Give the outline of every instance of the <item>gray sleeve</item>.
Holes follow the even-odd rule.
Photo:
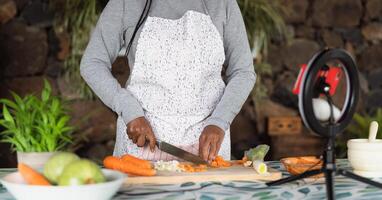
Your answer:
[[[81,75],[94,92],[102,101],[105,104],[124,119],[125,123],[127,123],[136,118],[144,115],[142,107],[135,97],[125,88],[121,86],[113,76],[111,72],[111,67],[117,56],[123,44],[123,18],[124,5],[123,0],[110,0],[101,15],[93,32],[87,47],[82,58],[80,68]]]
[[[225,62],[226,70],[227,84],[223,96],[211,115],[207,120],[205,125],[216,125],[224,130],[228,129],[231,123],[240,110],[254,86],[256,79],[256,75],[254,71],[253,60],[242,15],[236,0],[227,0],[227,17],[223,32],[223,39],[226,58]]]

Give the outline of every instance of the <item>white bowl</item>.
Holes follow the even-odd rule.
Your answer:
[[[382,140],[378,139],[370,143],[368,139],[352,139],[347,142],[348,152],[348,159],[355,173],[363,176],[370,177],[382,177]]]
[[[109,199],[116,193],[123,183],[125,179],[126,175],[120,172],[106,169],[102,169],[102,171],[106,177],[107,182],[103,183],[77,186],[37,186],[27,185],[24,181],[19,172],[15,172],[7,175],[0,180],[0,181],[4,186],[16,199],[21,200],[89,200],[105,200]]]

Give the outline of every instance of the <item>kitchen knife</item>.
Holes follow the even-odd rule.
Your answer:
[[[157,140],[156,144],[160,150],[174,156],[184,160],[187,161],[197,164],[208,164],[207,162],[198,156],[186,151],[168,143],[163,141]]]

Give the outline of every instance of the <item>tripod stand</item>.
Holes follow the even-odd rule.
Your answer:
[[[340,175],[362,182],[382,189],[382,183],[376,182],[364,177],[360,176],[348,171],[341,169],[337,169],[335,161],[335,153],[334,149],[335,145],[335,136],[336,134],[334,130],[335,123],[333,113],[333,103],[331,98],[327,91],[328,91],[328,88],[325,88],[325,95],[329,104],[330,108],[330,119],[328,125],[329,129],[329,133],[328,142],[323,154],[323,165],[321,169],[307,171],[303,173],[298,175],[292,176],[279,180],[267,183],[268,186],[274,186],[283,184],[298,180],[320,174],[324,172],[326,186],[327,198],[330,200],[334,200],[334,179],[336,175]]]

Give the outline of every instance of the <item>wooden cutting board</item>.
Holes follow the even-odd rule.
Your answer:
[[[188,182],[196,182],[219,181],[271,181],[280,179],[282,176],[281,172],[271,168],[268,169],[269,174],[265,175],[261,175],[257,173],[254,169],[250,167],[246,167],[239,165],[235,165],[228,168],[210,168],[205,172],[196,172],[192,173],[186,172],[174,172],[158,171],[157,175],[151,177],[131,176],[127,177],[125,181],[125,185],[144,184],[178,184]]]

